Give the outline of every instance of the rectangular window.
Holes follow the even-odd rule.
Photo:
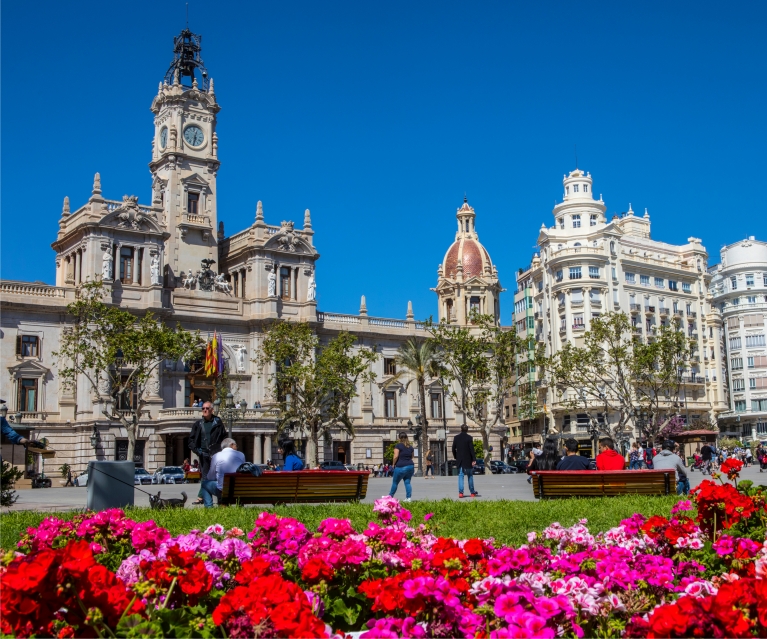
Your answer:
[[[136,283],[140,285],[142,284],[142,269],[143,257],[144,249],[139,247],[137,254],[135,273],[136,277]]]
[[[138,398],[137,385],[134,381],[132,388],[127,388],[124,393],[116,396],[116,405],[118,410],[128,410],[137,408],[138,404]],[[128,383],[128,375],[123,375],[121,378],[121,385]]]
[[[527,328],[533,330],[535,327],[535,320],[533,316],[527,318]]]
[[[763,273],[763,286],[766,287],[767,287],[767,273]]]
[[[38,357],[39,353],[39,337],[30,335],[22,335],[17,337],[17,347],[16,351],[17,355],[21,355],[23,357]]]
[[[590,226],[596,226],[597,224],[597,219],[598,219],[597,215],[590,215]]]
[[[754,285],[754,275],[752,274],[747,274],[745,275],[746,285],[748,287],[753,287]]]
[[[280,267],[280,295],[283,300],[291,300],[291,269],[288,267]]]
[[[568,414],[563,416],[563,431],[569,431],[571,426],[571,416]]]
[[[732,350],[736,350],[741,348],[741,338],[739,337],[732,337],[734,338],[730,338],[729,342],[731,351]]]
[[[583,187],[584,193],[588,192],[589,187],[588,184],[584,184]]]
[[[583,289],[571,289],[571,303],[576,304],[581,304],[583,301]]]
[[[626,272],[625,275],[625,279],[626,283],[634,284],[635,282],[635,274]]]
[[[441,393],[431,393],[431,417],[437,419],[443,419],[442,410]]]
[[[563,269],[562,271],[561,269],[556,271],[556,280],[557,282],[561,282],[563,279]]]
[[[199,193],[188,192],[187,201],[187,212],[194,215],[198,214],[199,206]]]
[[[682,289],[684,293],[691,293],[691,284],[688,282],[683,282],[682,285]]]
[[[755,378],[750,378],[749,381],[749,388],[752,389],[756,389],[757,387],[757,379]]]
[[[732,370],[742,370],[743,368],[743,362],[742,358],[732,358],[731,361],[731,366]]]
[[[599,267],[595,266],[589,266],[589,277],[593,279],[598,279],[600,276]]]
[[[663,278],[655,277],[654,280],[655,287],[659,288],[663,288],[664,286],[664,280]]]
[[[737,280],[735,276],[733,276],[730,278],[731,286],[731,290],[737,290]]]
[[[744,327],[762,327],[764,322],[764,318],[762,314],[750,314],[744,316]],[[738,328],[738,318],[728,318],[728,328]]]
[[[745,389],[745,383],[743,379],[733,379],[733,391],[737,392],[740,391],[744,391]]]
[[[580,328],[584,327],[584,316],[582,313],[578,313],[573,315],[573,327],[576,328]]]
[[[755,368],[755,358],[752,356],[748,357],[747,358],[747,365],[749,369],[751,369]],[[742,358],[741,360],[741,369],[742,367]]]
[[[19,399],[18,406],[20,411],[25,412],[33,412],[37,411],[38,379],[21,379],[19,386]]]
[[[678,285],[676,281],[670,280],[669,279],[668,284],[669,290],[676,291],[678,291]]]
[[[761,347],[765,346],[765,334],[758,334],[756,335],[746,335],[746,347]]]
[[[746,401],[744,400],[736,400],[735,402],[734,400],[735,411],[738,412],[745,412],[746,410]]]
[[[612,278],[615,281],[619,280],[618,279],[617,274],[616,267],[612,267],[612,272],[611,270]]]
[[[577,184],[573,185],[573,189],[574,193],[580,192],[579,191],[579,186],[580,185]]]
[[[767,411],[767,399],[752,399],[751,403],[752,405],[752,411],[756,412]]]
[[[122,247],[120,250],[120,274],[119,278],[122,283],[132,283],[133,279],[133,269],[134,249],[130,247]]]
[[[573,228],[580,228],[581,226],[581,216],[579,215],[573,215],[572,218],[572,222]],[[576,187],[577,189],[577,184]]]
[[[747,303],[752,304],[758,303],[757,302],[757,297],[755,296],[747,296]]]
[[[590,422],[588,414],[577,414],[577,430],[582,432],[588,430],[589,422]]]
[[[477,296],[472,296],[469,301],[470,309],[469,307],[470,313],[481,313],[480,306],[480,298]]]
[[[581,271],[581,267],[579,266],[577,267],[570,267],[569,272],[569,279],[581,279],[582,276]]]
[[[650,282],[650,279],[648,275],[640,275],[640,284],[642,285],[649,286]]]
[[[756,425],[757,430],[757,434],[762,435],[763,435],[767,434],[767,422],[759,421],[758,421]]]
[[[385,391],[385,417],[390,418],[397,418],[396,401],[396,391]]]
[[[397,370],[395,358],[384,358],[384,375],[391,376],[396,375]]]

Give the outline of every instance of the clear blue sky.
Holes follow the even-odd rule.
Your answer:
[[[356,313],[363,293],[371,315],[403,318],[410,299],[419,318],[436,312],[436,270],[455,234],[455,212],[466,192],[477,213],[477,230],[510,292],[516,268],[528,264],[541,222],[550,225],[563,174],[573,168],[576,144],[580,168],[590,171],[611,212],[650,210],[654,238],[681,244],[691,235],[702,237],[714,264],[721,246],[752,234],[767,240],[764,218],[767,133],[767,5],[763,2],[209,2],[190,0],[190,29],[203,35],[203,57],[214,81],[219,102],[219,214],[229,234],[252,224],[257,199],[263,200],[267,223],[301,219],[304,208],[311,208],[320,259],[317,278],[320,310]],[[171,60],[172,38],[184,27],[184,1],[68,2],[6,0],[2,5],[2,278],[54,282],[54,241],[64,195],[78,208],[89,196],[94,172],[100,171],[106,198],[133,194],[150,201],[151,101]],[[502,297],[502,322],[509,323],[513,304],[511,292]]]

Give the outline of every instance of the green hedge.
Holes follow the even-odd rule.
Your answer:
[[[679,500],[676,496],[663,497],[631,495],[611,498],[577,498],[536,502],[510,501],[456,501],[447,499],[439,501],[417,501],[407,505],[413,514],[413,525],[419,524],[427,513],[434,513],[430,523],[436,526],[436,534],[458,538],[494,538],[500,543],[519,545],[525,542],[528,531],[540,531],[555,521],[567,527],[585,517],[592,532],[607,530],[634,513],[669,515],[671,507]],[[147,508],[127,508],[128,515],[138,521],[153,519],[175,535],[219,523],[228,528],[236,526],[246,531],[250,530],[261,508],[228,507],[207,510],[202,508],[153,511]],[[327,517],[349,518],[358,530],[364,529],[369,521],[374,520],[371,504],[349,504],[280,506],[271,510],[280,515],[295,517],[301,521],[311,530]],[[46,517],[72,518],[74,512],[55,513],[31,511],[19,511],[0,516],[0,547],[7,550],[14,546],[27,527],[35,526]]]

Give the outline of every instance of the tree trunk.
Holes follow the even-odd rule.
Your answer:
[[[491,426],[483,424],[481,429],[483,444],[483,458],[485,462],[486,469],[489,469],[490,454],[489,437]]]
[[[421,378],[418,382],[419,390],[419,397],[422,409],[422,419],[423,429],[421,439],[421,446],[419,449],[419,466],[423,467],[423,462],[430,449],[430,442],[428,430],[428,421],[426,416],[425,393],[425,381]]]
[[[318,466],[318,431],[315,423],[310,425],[310,435],[307,442],[306,455],[306,459],[310,467],[314,468]]]

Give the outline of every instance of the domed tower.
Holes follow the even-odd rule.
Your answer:
[[[437,294],[439,299],[438,319],[462,325],[468,324],[472,310],[484,315],[489,315],[495,318],[496,323],[500,322],[499,294],[503,291],[498,278],[497,269],[493,264],[487,251],[479,241],[475,226],[475,212],[465,197],[463,204],[457,211],[458,228],[454,242],[447,251],[443,261],[438,270],[438,280],[437,287],[433,289]]]

